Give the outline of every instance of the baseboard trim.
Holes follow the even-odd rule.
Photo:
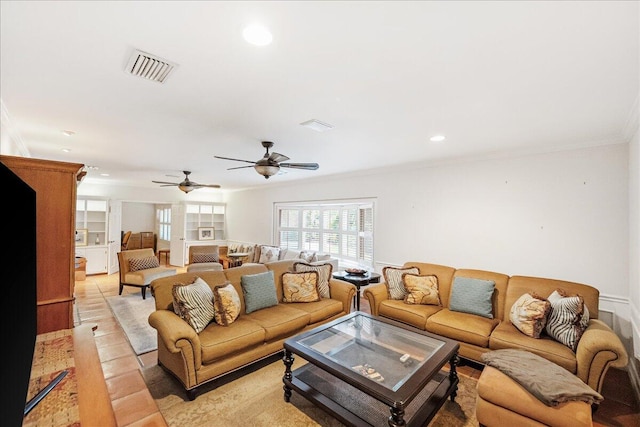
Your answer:
[[[640,362],[633,357],[631,357],[627,366],[627,369],[630,380],[631,385],[637,402],[640,402],[640,375],[639,368]]]

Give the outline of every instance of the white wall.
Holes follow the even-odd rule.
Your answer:
[[[608,310],[622,313],[628,324],[629,266],[628,144],[619,144],[592,148],[514,157],[471,160],[385,170],[374,173],[317,179],[291,184],[227,194],[227,222],[229,239],[244,241],[271,242],[273,238],[273,206],[275,202],[375,197],[375,215],[375,258],[377,267],[409,261],[423,261],[463,268],[475,268],[496,271],[511,275],[528,275],[554,278],[591,284],[600,290]]]
[[[629,250],[630,263],[629,284],[629,295],[631,318],[631,322],[633,329],[634,355],[640,361],[640,146],[639,135],[640,131],[636,127],[636,131],[630,143],[629,170],[629,203],[630,207],[629,212],[630,241]]]
[[[122,202],[122,208],[121,227],[122,231],[131,231],[135,233],[150,231],[155,233],[155,204],[143,202]]]

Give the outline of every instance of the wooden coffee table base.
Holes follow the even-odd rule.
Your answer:
[[[456,353],[449,361],[450,367],[449,373],[442,371],[436,374],[432,379],[412,401],[405,408],[399,401],[393,406],[389,406],[318,367],[308,363],[292,372],[291,367],[294,360],[293,354],[289,351],[285,350],[283,361],[285,365],[285,372],[283,377],[284,401],[290,402],[292,389],[345,424],[351,426],[380,426],[386,418],[389,426],[396,427],[407,426],[411,427],[424,426],[432,419],[448,397],[453,401],[457,393],[458,378],[456,368],[459,359]]]

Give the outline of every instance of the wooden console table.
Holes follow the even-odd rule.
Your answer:
[[[62,371],[67,370],[68,374],[45,398],[24,418],[23,427],[46,425],[52,427],[72,425],[116,427],[116,421],[93,335],[96,325],[84,324],[71,329],[65,329],[37,335],[27,400],[29,400]]]

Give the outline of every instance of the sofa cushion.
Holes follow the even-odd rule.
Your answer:
[[[198,334],[214,319],[214,293],[206,282],[197,276],[192,283],[177,283],[172,287],[174,311],[194,329]]]
[[[318,289],[319,276],[317,271],[312,271],[308,272],[287,272],[282,275],[283,298],[283,302],[287,303],[300,302],[312,302],[320,300]]]
[[[213,290],[214,298],[215,316],[214,314],[215,322],[223,326],[228,326],[234,322],[240,314],[241,306],[240,298],[236,290],[231,283],[225,283],[227,284],[215,286]]]
[[[426,322],[429,317],[442,309],[442,306],[430,305],[413,305],[407,304],[402,300],[383,300],[379,305],[379,315],[400,321],[416,327],[423,330],[426,330]]]
[[[575,352],[579,341],[589,322],[589,312],[581,295],[569,296],[562,290],[556,290],[548,297],[551,307],[546,326],[546,331],[551,337],[567,346]]]
[[[289,303],[288,305],[297,309],[308,313],[310,317],[309,322],[310,325],[317,323],[336,316],[348,314],[343,311],[343,306],[341,302],[333,299],[320,299],[319,301],[306,303]]]
[[[225,327],[220,325],[215,322],[211,322],[199,335],[201,344],[202,364],[208,364],[223,359],[228,359],[231,355],[243,352],[250,348],[264,345],[265,336],[266,334],[264,328],[252,321],[244,318],[246,316],[240,316],[237,320],[230,325]]]
[[[299,257],[300,251],[289,249],[282,248],[280,252],[279,260],[287,260],[298,259]]]
[[[158,258],[154,256],[139,258],[133,258],[129,259],[129,272],[133,272],[145,269],[156,268],[160,266],[159,263]]]
[[[406,273],[411,274],[419,274],[419,269],[416,267],[409,267],[399,268],[387,266],[382,269],[382,274],[387,285],[388,294],[390,299],[399,300],[404,300],[406,292],[402,279],[402,275]]]
[[[164,277],[171,276],[176,274],[176,268],[159,267],[155,267],[157,268],[152,268],[140,270],[133,272],[127,272],[125,275],[125,283],[132,284],[143,285],[150,284],[153,280]]]
[[[264,308],[273,306],[278,304],[274,279],[274,275],[272,271],[266,271],[266,272],[241,276],[241,284],[243,292],[245,305],[245,311],[247,314]]]
[[[426,324],[426,330],[430,332],[450,338],[459,341],[475,345],[481,347],[488,347],[490,335],[499,322],[497,319],[492,319],[472,314],[454,311],[447,309],[442,309],[428,318]]]
[[[441,305],[441,302],[439,297],[437,276],[429,275],[422,276],[415,274],[406,273],[402,275],[402,279],[406,293],[404,300],[405,304]]]
[[[553,362],[575,374],[577,371],[577,362],[575,353],[566,346],[543,334],[540,339],[534,339],[520,332],[514,325],[507,321],[503,321],[492,331],[490,339],[490,349],[495,350],[502,349],[517,348],[529,351],[545,358]]]
[[[495,286],[495,282],[489,280],[485,280],[459,276],[454,278],[449,305],[449,310],[460,312],[473,314],[489,318],[493,318],[493,313],[492,298]]]
[[[247,314],[246,318],[258,324],[265,329],[265,341],[271,341],[282,337],[289,336],[302,330],[309,324],[310,315],[306,312],[293,307],[288,304],[281,304],[270,307]]]
[[[260,246],[260,254],[259,263],[265,263],[275,261],[279,259],[280,248],[276,247],[268,246]]]
[[[330,298],[330,290],[329,283],[332,277],[333,265],[329,263],[314,265],[303,262],[295,262],[293,265],[293,272],[307,272],[314,271],[318,273],[318,290],[321,298]]]
[[[510,310],[510,320],[513,325],[524,334],[533,338],[540,338],[540,334],[544,329],[547,321],[547,317],[551,308],[549,301],[527,293],[521,296],[512,306]]]

